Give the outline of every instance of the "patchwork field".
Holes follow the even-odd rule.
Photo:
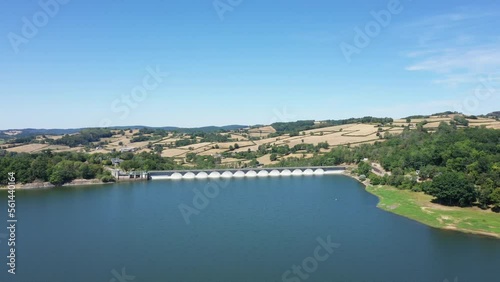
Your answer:
[[[383,136],[388,133],[393,134],[400,134],[406,126],[415,129],[418,123],[426,121],[424,128],[433,131],[443,122],[451,123],[455,115],[435,116],[423,119],[413,119],[409,122],[405,119],[399,119],[390,124],[386,124],[382,127],[378,124],[348,124],[300,131],[298,136],[291,137],[290,134],[279,134],[271,139],[268,135],[278,133],[272,126],[263,126],[256,128],[220,133],[217,139],[212,134],[209,139],[197,135],[193,137],[187,133],[164,132],[163,135],[141,134],[139,130],[113,131],[114,135],[108,138],[104,138],[85,147],[81,146],[72,148],[58,145],[49,145],[49,140],[43,140],[49,138],[56,141],[64,136],[37,136],[36,141],[31,144],[11,144],[0,138],[0,145],[9,152],[26,153],[35,153],[45,150],[51,150],[55,152],[80,152],[84,151],[94,154],[101,153],[105,154],[125,150],[131,150],[136,153],[152,153],[161,146],[161,156],[174,158],[181,163],[185,162],[186,154],[191,153],[201,156],[229,156],[234,153],[257,152],[260,146],[264,145],[268,148],[275,146],[282,146],[286,145],[292,148],[297,145],[304,144],[316,145],[327,142],[330,149],[321,149],[320,154],[326,153],[333,147],[342,145],[359,146],[363,144],[372,144],[376,142],[383,142]],[[500,129],[500,121],[484,118],[468,119],[470,127],[479,126],[496,129]],[[222,164],[247,163],[249,160],[222,157]],[[273,164],[270,159],[270,153],[263,156],[259,154],[257,158],[258,163],[265,165]],[[201,142],[202,139],[209,140],[219,140],[223,137],[230,137],[229,142]],[[278,160],[294,157],[303,157],[301,153],[278,157]],[[131,142],[132,139],[140,136],[149,141]],[[325,122],[315,122],[315,126],[321,126]],[[175,147],[180,141],[185,146]]]
[[[263,126],[265,127],[261,127],[253,129],[248,130],[250,138],[251,137],[267,137],[269,134],[276,133],[276,130],[271,126]]]
[[[164,157],[174,157],[185,156],[189,151],[190,150],[182,149],[177,149],[173,148],[175,149],[167,149],[162,152],[161,156]]]
[[[7,149],[7,151],[21,153],[30,153],[41,150],[50,146],[46,144],[29,144],[27,145],[23,145]]]
[[[305,135],[309,135],[311,133],[318,133],[322,132],[326,133],[330,133],[342,131],[350,130],[351,127],[356,126],[355,124],[348,124],[344,125],[335,126],[320,128],[311,130],[303,131],[307,134]]]
[[[307,136],[302,136],[283,139],[274,143],[277,145],[288,145],[291,147],[304,143],[318,145],[319,143],[328,142],[328,144],[332,146],[345,145],[352,143],[361,143],[380,139],[376,136],[377,130],[372,127],[372,131],[366,131],[362,132],[367,136],[350,136],[345,134],[351,134],[348,132],[339,132],[321,135]],[[351,133],[354,134],[355,130]]]

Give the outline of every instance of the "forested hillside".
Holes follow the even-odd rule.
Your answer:
[[[8,172],[15,172],[18,183],[28,183],[36,181],[50,182],[56,185],[61,185],[76,179],[100,179],[105,182],[114,181],[109,170],[105,167],[111,167],[113,158],[122,158],[121,168],[125,170],[141,169],[146,170],[168,170],[182,168],[178,165],[170,158],[163,158],[157,154],[147,153],[134,154],[129,152],[123,153],[118,152],[110,154],[90,154],[69,152],[63,153],[54,153],[47,151],[38,154],[16,153],[9,153],[4,151],[0,153],[0,185],[7,185]]]
[[[337,165],[343,163],[359,163],[359,174],[369,177],[374,185],[385,184],[404,189],[411,189],[415,191],[423,191],[436,197],[437,202],[448,205],[470,206],[476,203],[484,208],[490,205],[500,206],[500,130],[481,128],[459,128],[442,122],[436,132],[428,132],[422,127],[416,130],[407,129],[399,136],[389,136],[385,142],[378,142],[372,145],[363,145],[355,148],[339,147],[322,156],[317,156],[310,159],[291,159],[281,162],[280,166],[309,165]],[[385,170],[390,171],[391,175],[380,176],[370,173],[371,169],[370,164],[360,161],[366,158],[378,162],[382,165]]]

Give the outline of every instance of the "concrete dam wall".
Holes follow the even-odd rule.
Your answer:
[[[148,173],[151,180],[161,180],[206,179],[229,178],[238,178],[273,177],[305,176],[315,176],[337,174],[341,174],[345,171],[345,167],[306,167],[302,168],[269,168],[235,169],[209,170],[195,170],[173,171],[151,171]]]

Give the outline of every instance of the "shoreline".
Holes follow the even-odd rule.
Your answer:
[[[58,186],[54,185],[49,182],[35,182],[23,184],[16,184],[16,190],[31,190],[46,189],[50,189],[64,187],[90,186],[101,185],[115,184],[117,182],[106,182],[108,183],[103,182],[99,179],[88,179],[90,180],[82,179],[76,179],[71,182],[63,184],[62,186]],[[0,191],[5,190],[9,190],[7,186],[0,186]]]
[[[352,178],[356,180],[361,183],[365,187],[365,191],[377,197],[379,201],[377,205],[377,208],[411,220],[423,224],[432,228],[448,231],[460,232],[465,234],[469,234],[487,237],[489,238],[500,239],[500,233],[489,232],[485,231],[465,229],[466,228],[460,228],[456,226],[444,226],[434,225],[428,222],[420,220],[416,217],[404,212],[397,212],[396,209],[404,205],[388,206],[383,202],[388,199],[386,199],[380,194],[375,192],[377,188],[374,186],[370,185],[368,180],[364,181],[364,182],[360,180],[358,176],[351,174],[349,170],[344,171],[344,175]],[[460,209],[465,209],[467,208],[448,207],[442,206],[443,210],[454,211],[460,211]],[[396,188],[388,186],[384,186],[386,190],[401,191]],[[413,203],[424,211],[427,208],[417,202]],[[410,193],[416,193],[418,192],[408,191]],[[492,211],[491,213],[492,215],[496,215]],[[461,210],[464,211],[471,211],[473,210]],[[473,211],[475,212],[481,212],[483,211]],[[498,215],[500,220],[500,215]],[[484,212],[486,214],[488,212]]]

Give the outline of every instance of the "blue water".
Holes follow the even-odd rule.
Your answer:
[[[345,176],[321,176],[248,179],[232,179],[210,186],[220,190],[208,190],[211,197],[193,204],[196,194],[193,190],[203,191],[209,181],[154,181],[98,186],[17,192],[18,217],[17,238],[17,275],[7,275],[6,257],[8,253],[5,240],[0,238],[1,264],[0,281],[46,282],[113,281],[380,281],[499,281],[500,251],[500,240],[434,229],[376,208],[377,198],[366,192],[361,184]],[[1,215],[6,221],[7,192],[2,190],[0,203]],[[189,217],[189,225],[179,208],[183,204],[197,211]],[[338,244],[330,254],[322,245],[321,241]],[[294,273],[293,264],[302,267],[299,274]],[[313,258],[317,249],[323,261]]]

